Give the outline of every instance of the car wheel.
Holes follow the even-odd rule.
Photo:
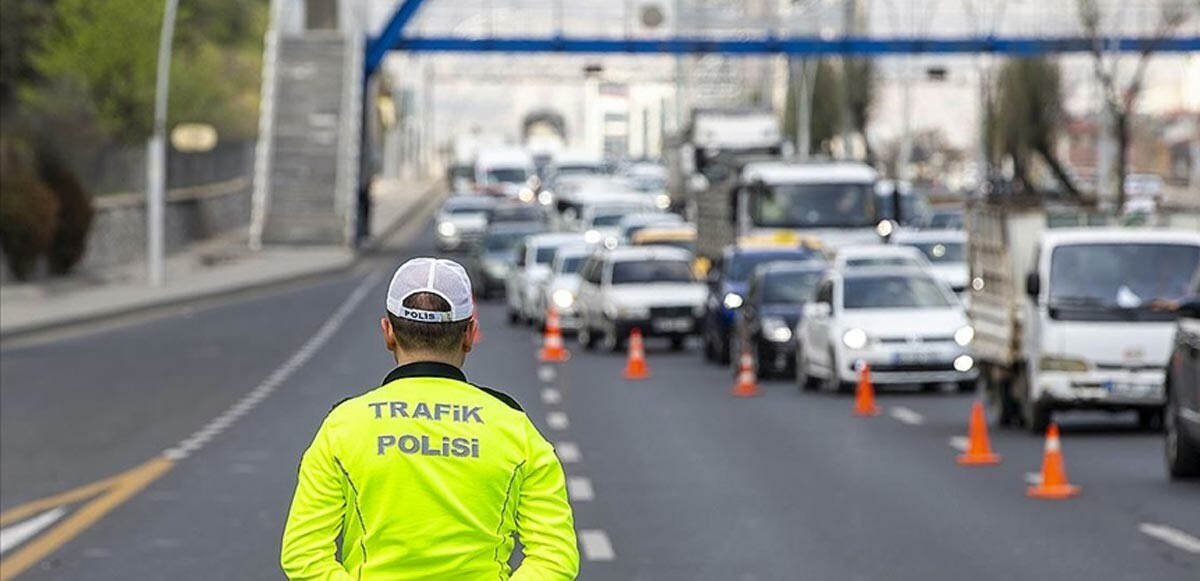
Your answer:
[[[680,351],[684,348],[686,339],[686,335],[673,335],[670,339],[670,346],[671,350],[676,351]]]
[[[1156,431],[1162,429],[1164,418],[1164,413],[1162,409],[1151,409],[1149,410],[1139,410],[1137,414],[1137,421],[1139,429],[1146,431]]]
[[[803,346],[797,343],[795,361],[795,375],[797,387],[802,391],[814,391],[818,386],[818,381],[812,377],[809,371],[807,359],[804,355]]]
[[[839,367],[835,353],[832,349],[829,353],[829,374],[826,380],[824,390],[834,393],[849,393],[853,392],[851,384],[840,380],[838,372]]]
[[[591,351],[595,349],[597,345],[597,338],[594,331],[586,322],[582,322],[576,337],[584,350]]]
[[[1166,461],[1169,475],[1173,478],[1187,478],[1200,476],[1200,443],[1188,437],[1181,422],[1181,405],[1169,375],[1167,381],[1167,394],[1168,400],[1166,412],[1164,418]]]

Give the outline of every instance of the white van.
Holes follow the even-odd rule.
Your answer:
[[[526,202],[532,202],[536,195],[530,185],[530,179],[537,174],[532,156],[523,149],[515,147],[489,147],[479,149],[475,159],[475,181],[478,192],[520,199]]]

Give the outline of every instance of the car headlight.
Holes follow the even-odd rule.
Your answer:
[[[616,249],[619,245],[619,241],[615,236],[610,236],[605,239],[603,245],[605,249],[612,250]]]
[[[975,336],[975,332],[972,326],[968,325],[962,327],[955,332],[954,337],[954,341],[960,346],[965,347],[971,344]]]
[[[445,237],[450,237],[455,235],[457,231],[456,227],[453,223],[447,222],[443,222],[438,225],[437,229],[439,234]]]
[[[541,205],[548,206],[553,203],[553,196],[552,192],[548,190],[543,190],[545,191],[540,192],[537,197],[538,201]]]
[[[728,309],[738,309],[743,305],[744,301],[743,297],[738,294],[733,292],[728,292],[723,298],[723,305]]]
[[[575,301],[575,297],[574,293],[567,289],[557,289],[552,294],[552,300],[556,307],[562,309],[566,309],[572,306]]]
[[[774,342],[783,343],[789,341],[792,337],[792,332],[785,320],[777,318],[768,317],[763,319],[762,324],[762,332],[764,337],[768,340]]]
[[[865,331],[859,328],[853,328],[846,331],[842,337],[842,341],[845,346],[851,349],[861,349],[867,345],[868,337]]]
[[[665,194],[660,194],[655,197],[655,203],[656,207],[660,209],[665,210],[669,208],[671,204],[671,200],[669,195]]]
[[[520,201],[528,203],[534,201],[535,197],[535,194],[532,189],[528,188],[522,188],[518,194],[518,198]]]
[[[602,237],[601,233],[596,230],[588,230],[584,235],[584,239],[587,244],[596,244],[600,242]]]
[[[956,371],[963,372],[970,371],[974,366],[974,361],[972,357],[968,355],[961,355],[953,361],[953,366]]]
[[[1086,372],[1089,367],[1088,362],[1082,359],[1071,357],[1066,357],[1047,355],[1041,357],[1038,364],[1038,370],[1043,371],[1076,372]]]

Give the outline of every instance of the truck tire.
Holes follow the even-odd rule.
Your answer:
[[[1040,436],[1044,435],[1053,418],[1053,411],[1050,405],[1044,402],[1028,401],[1022,405],[1022,418],[1025,425],[1032,435],[1036,436]]]
[[[1180,404],[1175,395],[1176,391],[1169,375],[1166,382],[1168,402],[1164,417],[1165,443],[1165,455],[1169,475],[1174,479],[1200,477],[1200,443],[1188,437],[1181,422],[1181,413]]]

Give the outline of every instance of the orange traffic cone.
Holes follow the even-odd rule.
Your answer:
[[[1027,496],[1044,499],[1061,499],[1079,495],[1080,487],[1069,484],[1064,466],[1058,428],[1056,424],[1051,424],[1047,429],[1043,464],[1040,483],[1027,488]]]
[[[855,398],[855,403],[853,412],[855,416],[875,416],[880,415],[880,411],[876,405],[875,400],[873,387],[870,376],[870,370],[869,366],[866,362],[862,362],[859,369],[859,374]]]
[[[546,327],[543,346],[539,353],[539,360],[543,362],[561,362],[566,361],[569,357],[569,352],[565,349],[558,316],[557,312],[553,305],[548,308]]]
[[[624,378],[631,380],[639,380],[649,378],[650,374],[646,362],[642,333],[639,328],[635,328],[630,332],[627,365],[624,372]]]
[[[736,383],[730,394],[735,397],[752,397],[760,395],[757,385],[757,377],[753,367],[753,359],[749,349],[743,349],[741,355],[739,363],[739,370]]]
[[[1001,460],[1000,456],[992,452],[987,430],[982,401],[976,400],[972,406],[969,424],[969,442],[967,452],[958,456],[957,463],[961,465],[990,465],[999,464]]]

